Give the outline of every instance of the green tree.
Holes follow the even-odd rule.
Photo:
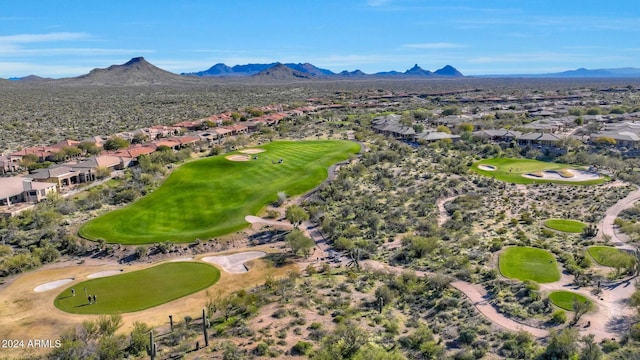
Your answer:
[[[474,128],[473,124],[469,123],[461,123],[458,127],[459,131],[464,133],[467,132],[472,132]]]
[[[124,358],[125,337],[121,335],[118,336],[113,335],[101,337],[98,344],[97,355],[100,360],[118,360]]]
[[[461,112],[460,108],[456,106],[451,106],[443,109],[442,114],[442,116],[459,115]]]
[[[315,243],[311,238],[305,236],[303,232],[297,229],[294,229],[285,236],[285,241],[293,253],[296,254],[301,251],[306,258],[310,254],[310,250],[314,247]]]
[[[436,128],[436,131],[444,133],[451,134],[451,130],[447,127],[443,125],[441,125]]]
[[[305,221],[309,220],[309,215],[304,209],[299,206],[294,204],[286,208],[285,214],[285,218],[297,229],[300,224]]]
[[[541,359],[557,360],[568,359],[572,359],[578,352],[578,344],[579,334],[577,330],[573,328],[566,328],[559,331],[551,331],[549,342],[547,348],[541,356]]]
[[[604,354],[600,347],[594,340],[594,334],[590,334],[582,337],[580,341],[582,344],[582,348],[580,352],[579,359],[582,360],[599,360],[603,358]]]
[[[321,347],[318,351],[312,358],[319,360],[349,359],[356,355],[362,346],[366,344],[369,336],[369,334],[360,328],[357,324],[351,322],[347,322],[337,326],[335,330],[324,338]]]
[[[77,147],[86,153],[92,155],[98,155],[101,151],[101,150],[95,143],[89,142],[81,142]]]
[[[129,354],[137,355],[144,351],[149,345],[149,332],[153,329],[145,323],[138,321],[133,323],[133,328],[131,332],[131,337],[130,344],[128,350]]]
[[[103,148],[106,150],[115,150],[127,148],[130,145],[128,141],[122,138],[120,138],[115,136],[110,138],[104,143]]]

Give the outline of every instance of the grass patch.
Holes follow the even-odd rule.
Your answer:
[[[504,250],[499,259],[499,268],[501,273],[506,277],[518,279],[523,281],[530,280],[539,283],[548,283],[560,280],[560,273],[555,259],[551,253],[542,249],[527,247],[511,247]]]
[[[111,314],[132,312],[151,308],[185,296],[206,288],[216,283],[220,277],[219,269],[207,264],[194,262],[169,262],[143,270],[112,276],[88,280],[69,287],[59,294],[54,301],[54,305],[65,312],[77,314]],[[89,304],[83,288],[87,289],[88,294],[97,294],[97,303]],[[76,296],[71,296],[71,288],[75,288]]]
[[[549,294],[549,300],[556,306],[564,310],[573,311],[573,304],[575,300],[579,301],[579,302],[592,304],[590,300],[584,296],[573,292],[567,291],[555,291]]]
[[[472,165],[471,169],[481,175],[492,177],[498,180],[510,183],[519,184],[552,183],[579,185],[591,185],[603,183],[609,179],[603,176],[598,179],[582,181],[572,181],[556,179],[545,179],[541,177],[543,171],[551,170],[557,172],[561,175],[568,172],[567,170],[570,166],[566,164],[547,162],[529,159],[503,158],[494,158],[478,161]],[[488,165],[493,166],[497,169],[493,171],[482,170],[477,167],[480,165]],[[526,178],[521,175],[530,174],[539,178]]]
[[[549,219],[544,222],[545,226],[551,229],[563,232],[572,233],[581,233],[587,224],[579,221],[566,219]]]
[[[284,192],[290,196],[305,193],[326,179],[328,167],[359,151],[360,145],[352,141],[325,141],[274,142],[259,147],[267,151],[256,155],[259,159],[243,162],[234,162],[224,158],[230,154],[221,155],[187,163],[176,169],[159,189],[124,208],[107,213],[83,225],[78,233],[83,237],[92,240],[103,239],[109,243],[142,244],[166,241],[177,242],[189,242],[199,239],[207,239],[240,230],[248,225],[244,219],[245,215],[255,215],[268,204],[276,200],[278,192]]]
[[[624,268],[632,266],[636,260],[634,256],[626,252],[612,247],[604,246],[590,246],[587,250],[590,256],[599,264],[605,266],[617,268]]]

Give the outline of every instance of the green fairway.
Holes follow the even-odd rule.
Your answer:
[[[579,221],[566,219],[549,219],[544,222],[545,226],[551,229],[563,232],[572,233],[581,233],[587,224],[583,223]]]
[[[528,247],[511,247],[504,250],[499,259],[499,268],[501,273],[505,276],[511,278],[519,279],[523,281],[530,280],[540,283],[548,283],[560,280],[560,273],[554,256],[546,250]]]
[[[166,241],[177,242],[189,242],[198,239],[207,239],[237,231],[247,226],[245,215],[255,215],[268,204],[276,200],[278,192],[284,192],[289,196],[303,194],[318,185],[327,178],[328,167],[358,152],[360,146],[357,142],[337,141],[326,141],[275,142],[259,146],[266,152],[257,154],[257,160],[234,162],[225,158],[228,154],[208,158],[188,163],[176,169],[160,188],[129,206],[103,215],[85,224],[79,231],[80,235],[91,240],[103,239],[109,243],[142,244]]]
[[[590,256],[599,264],[605,266],[619,268],[625,268],[630,267],[634,264],[636,260],[633,255],[615,248],[606,246],[590,246],[587,250]]]
[[[581,181],[574,181],[558,179],[528,178],[521,176],[524,174],[538,174],[544,171],[555,171],[563,175],[566,173],[566,169],[573,167],[571,165],[527,159],[505,158],[493,158],[476,162],[471,167],[471,169],[481,175],[492,177],[498,180],[510,183],[519,184],[550,183],[554,183],[578,185],[590,185],[602,183],[608,179],[604,177],[597,179]],[[482,165],[495,167],[494,171],[479,169]]]
[[[64,290],[54,301],[54,305],[65,312],[77,314],[112,314],[139,311],[163,304],[206,288],[216,283],[220,277],[220,273],[218,269],[208,264],[192,262],[173,262],[166,263],[143,270],[112,276],[88,280],[74,285]],[[97,303],[89,304],[84,289],[86,288],[88,294],[97,296]],[[75,289],[75,296],[71,296],[71,288]]]
[[[556,306],[565,310],[573,311],[573,307],[574,299],[583,303],[591,303],[591,301],[584,296],[573,292],[567,291],[553,291],[549,296],[549,300]]]

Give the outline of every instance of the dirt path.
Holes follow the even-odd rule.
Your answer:
[[[537,338],[544,338],[549,335],[549,331],[544,329],[537,328],[522,324],[506,317],[502,314],[498,312],[496,308],[489,302],[489,296],[485,289],[481,285],[468,283],[463,281],[455,281],[449,284],[460,291],[466,296],[467,296],[479,312],[483,314],[486,318],[498,326],[507,330],[515,332],[522,331],[526,331]]]
[[[617,231],[617,227],[614,223],[615,220],[623,210],[633,206],[636,201],[640,200],[640,189],[637,189],[629,194],[607,210],[604,217],[599,224],[600,232],[598,236],[599,240],[604,240],[605,237],[609,237],[610,241],[614,244],[614,246],[620,249],[631,250],[635,250],[635,247],[627,243],[629,237]]]
[[[438,215],[437,222],[438,226],[442,226],[450,217],[448,213],[448,212],[444,206],[446,203],[455,199],[461,195],[454,195],[456,196],[452,196],[444,198],[438,199],[436,203],[438,210]]]

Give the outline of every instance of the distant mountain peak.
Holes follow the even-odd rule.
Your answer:
[[[434,74],[439,76],[460,77],[465,76],[454,67],[450,65],[447,65],[442,68],[435,71]]]
[[[128,66],[140,63],[146,64],[150,64],[143,58],[145,57],[134,57],[124,64],[122,65],[124,66]]]
[[[415,64],[412,68],[405,71],[404,73],[405,75],[414,76],[432,76],[433,73],[431,71],[422,69],[418,64]]]
[[[87,74],[74,78],[69,79],[69,81],[95,85],[136,85],[159,84],[166,84],[173,83],[177,81],[184,81],[184,77],[180,76],[159,68],[151,64],[142,57],[135,57],[121,65],[112,65],[106,68],[97,68],[92,70]]]
[[[284,64],[277,62],[275,65],[260,72],[251,76],[257,78],[268,78],[284,80],[291,79],[308,79],[313,77],[313,75],[308,73],[295,70]]]

